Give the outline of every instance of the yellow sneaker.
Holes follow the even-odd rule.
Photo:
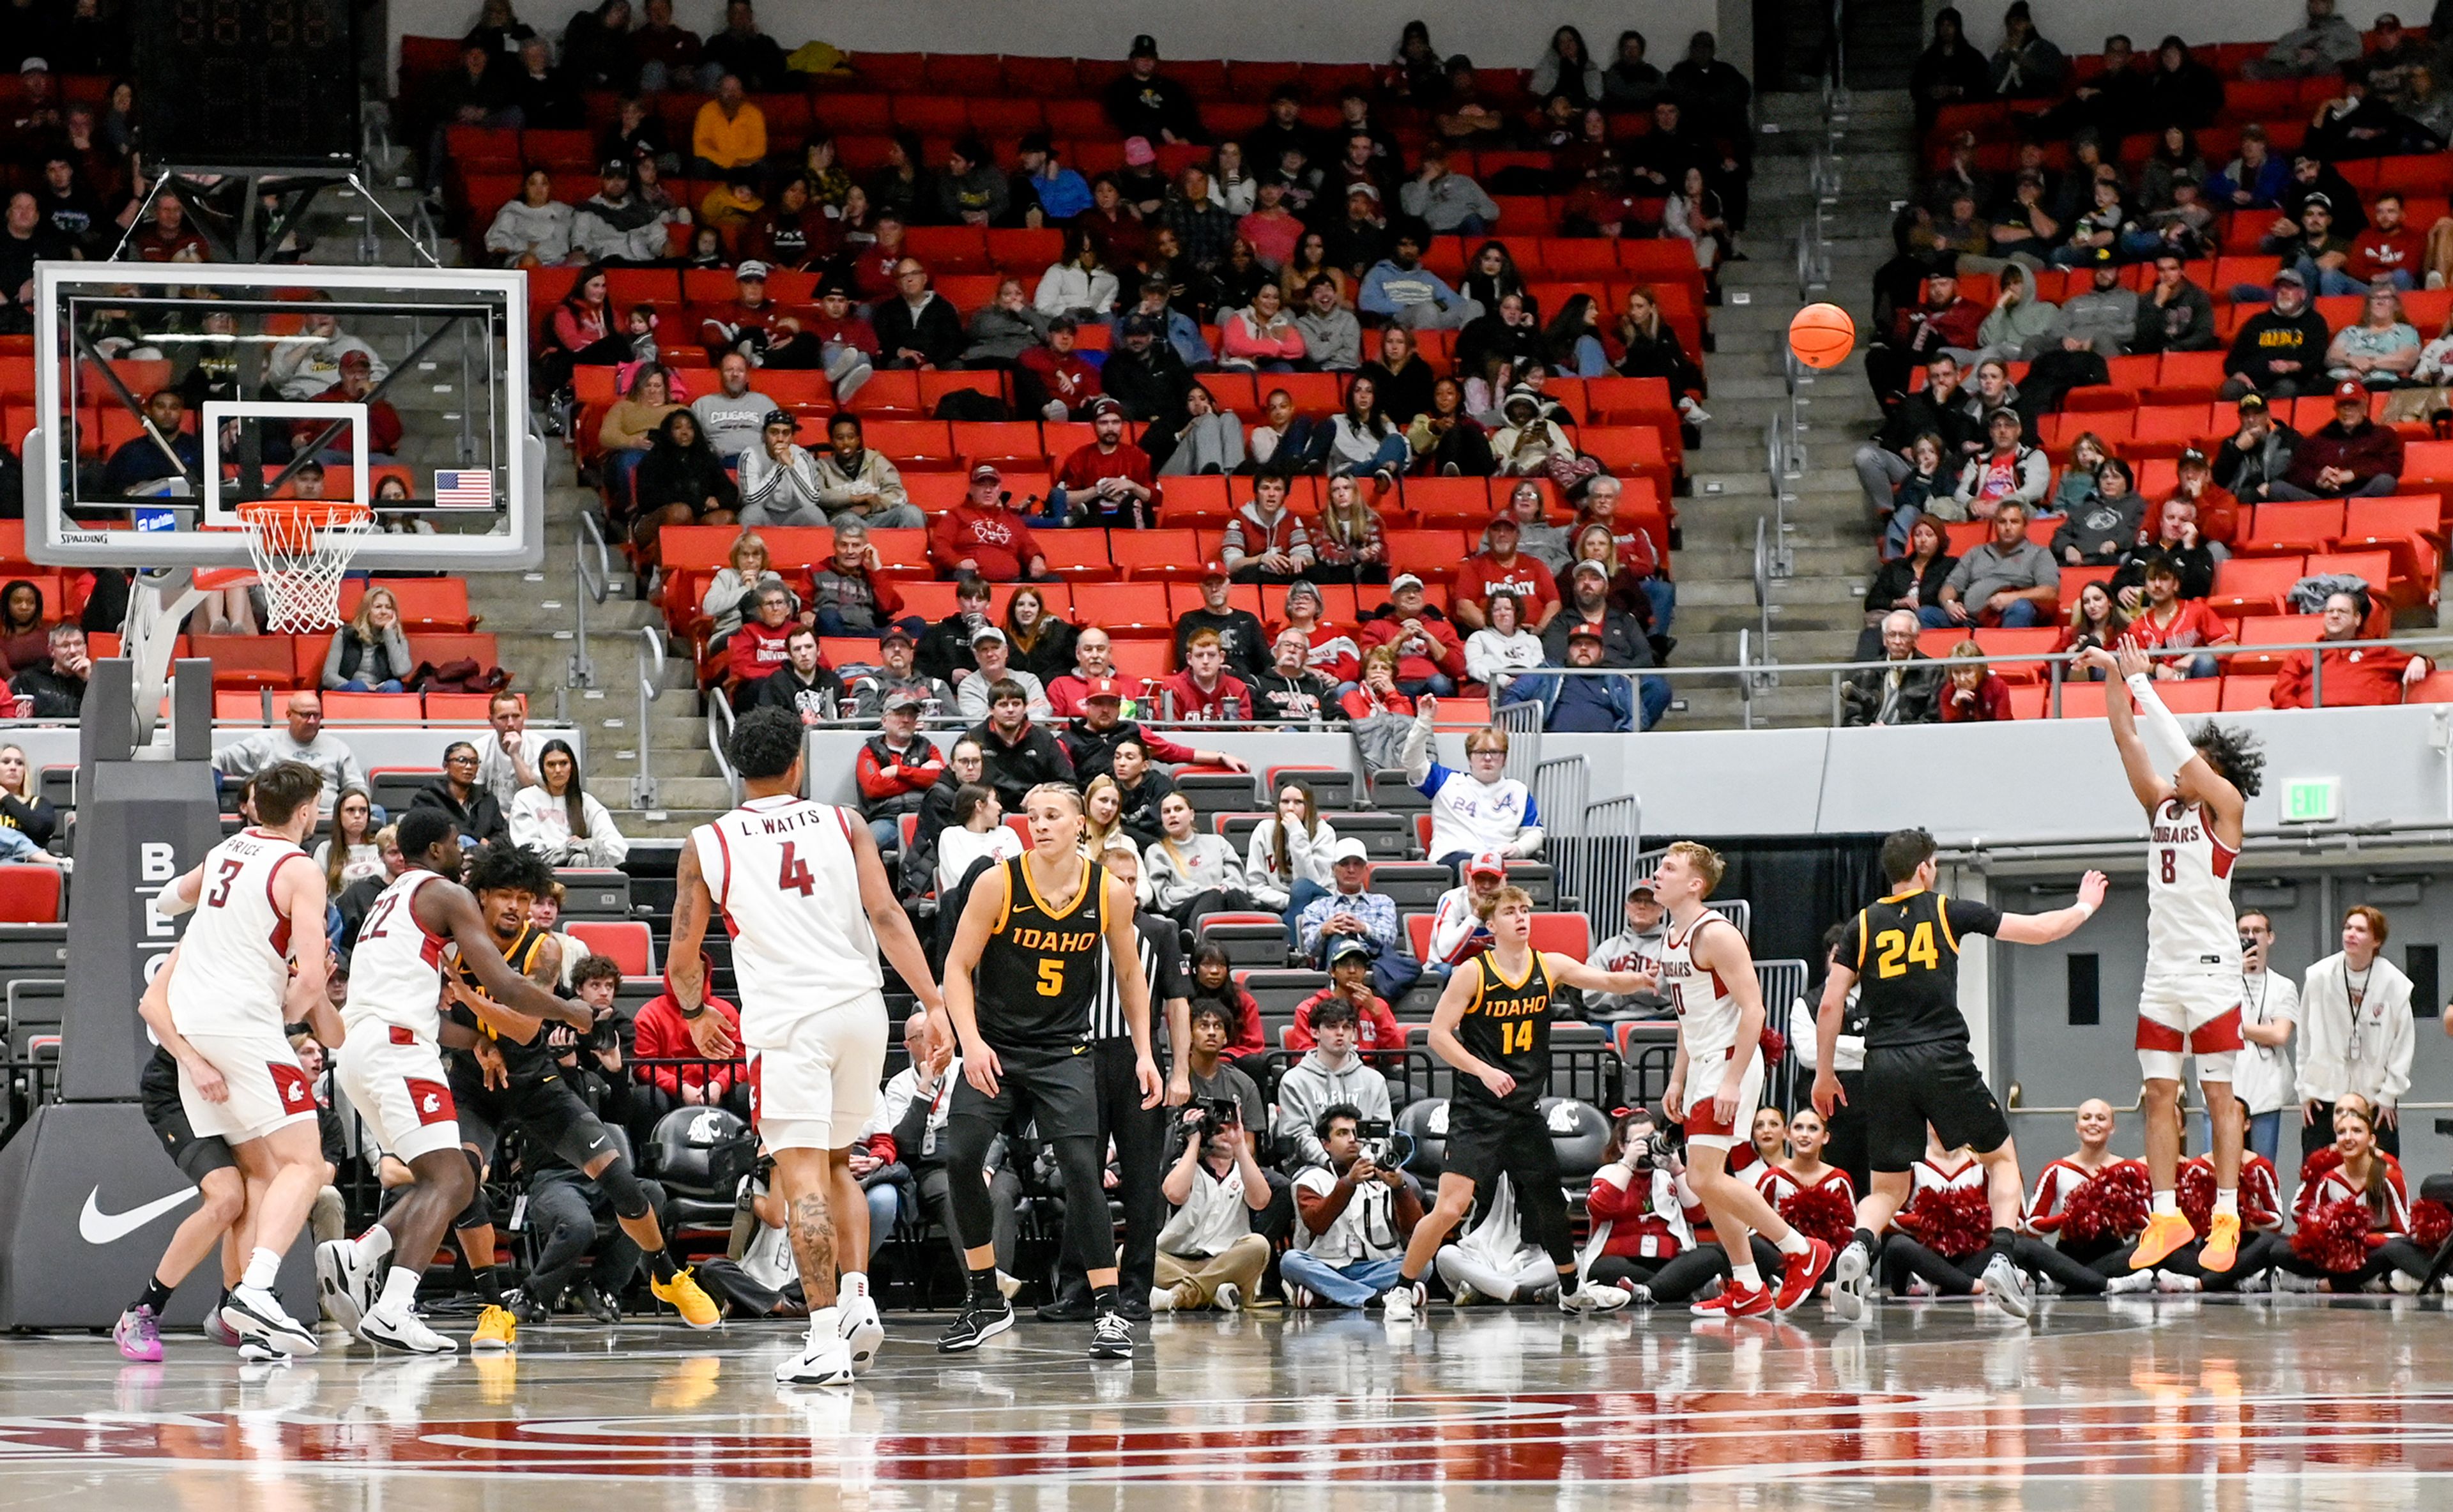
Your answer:
[[[2236,1214],[2216,1213],[2212,1217],[2199,1261],[2200,1269],[2212,1273],[2228,1273],[2236,1261],[2242,1227],[2240,1220]]]
[[[698,1329],[711,1328],[717,1324],[721,1316],[717,1303],[697,1283],[691,1269],[684,1268],[676,1271],[669,1283],[651,1281],[650,1290],[653,1297],[675,1307],[688,1326]]]
[[[503,1306],[489,1305],[483,1309],[471,1341],[471,1350],[509,1349],[516,1343],[517,1325],[513,1315]]]
[[[2155,1266],[2196,1238],[2195,1230],[2184,1216],[2173,1213],[2153,1215],[2139,1239],[2130,1263],[2132,1270],[2144,1270]]]

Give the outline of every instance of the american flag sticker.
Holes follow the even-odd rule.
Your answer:
[[[440,508],[491,508],[495,503],[491,469],[438,470],[433,473],[435,506]]]

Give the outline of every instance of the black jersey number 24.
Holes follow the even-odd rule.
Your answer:
[[[1905,976],[1909,962],[1930,970],[1938,965],[1939,957],[1930,922],[1919,922],[1910,935],[1896,929],[1882,930],[1875,937],[1878,977],[1887,979]]]

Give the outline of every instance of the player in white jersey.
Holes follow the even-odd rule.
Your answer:
[[[461,1149],[455,1108],[440,1046],[472,1047],[480,1031],[449,1021],[443,1011],[447,946],[455,945],[485,991],[463,998],[482,1023],[520,1044],[534,1039],[545,1018],[561,1012],[555,998],[509,965],[470,893],[457,882],[464,863],[457,823],[436,809],[417,808],[399,821],[397,838],[407,868],[371,905],[357,937],[342,1020],[349,1033],[334,1060],[337,1083],[382,1148],[407,1164],[415,1179],[411,1191],[360,1238],[319,1244],[315,1258],[321,1295],[339,1320],[364,1341],[421,1354],[449,1353],[457,1345],[428,1328],[411,1311],[418,1283],[451,1218],[469,1204],[477,1182],[471,1157]],[[375,1292],[376,1269],[388,1255],[393,1261]]]
[[[2242,1238],[2237,1193],[2244,1133],[2242,1105],[2231,1090],[2233,1063],[2241,1047],[2242,957],[2228,878],[2244,838],[2244,803],[2259,790],[2264,759],[2248,736],[2209,722],[2189,737],[2158,697],[2146,656],[2126,646],[2117,658],[2098,647],[2080,663],[2123,675],[2138,706],[2118,696],[2107,700],[2107,716],[2129,783],[2151,823],[2147,856],[2148,955],[2140,1001],[2137,1044],[2142,1069],[2152,1208],[2132,1258],[2133,1268],[2149,1269],[2199,1237],[2176,1203],[2182,1126],[2177,1096],[2184,1058],[2194,1054],[2209,1120],[2218,1195],[2198,1264],[2207,1273],[2228,1272]]]
[[[1698,1312],[1740,1317],[1788,1310],[1809,1298],[1834,1258],[1829,1244],[1800,1232],[1779,1216],[1753,1184],[1727,1169],[1729,1151],[1751,1124],[1765,1076],[1760,1044],[1765,1012],[1748,945],[1738,927],[1705,905],[1724,873],[1720,855],[1691,841],[1671,845],[1652,878],[1655,897],[1666,907],[1668,923],[1659,968],[1659,988],[1679,1010],[1680,1044],[1663,1104],[1669,1117],[1682,1120],[1686,1130],[1688,1181],[1704,1204],[1731,1264],[1731,1282],[1719,1296],[1695,1307]],[[1745,1235],[1758,1232],[1781,1250],[1785,1264],[1776,1294],[1765,1287]]]
[[[753,1119],[775,1165],[774,1190],[788,1204],[788,1228],[811,1321],[805,1347],[776,1367],[775,1379],[788,1384],[842,1385],[873,1363],[884,1331],[867,1285],[867,1203],[848,1160],[855,1136],[871,1113],[883,1076],[888,1030],[879,950],[932,1014],[941,1006],[925,953],[897,899],[866,821],[841,807],[803,799],[803,726],[784,709],[756,709],[737,723],[727,752],[748,796],[739,807],[693,831],[679,862],[668,983],[701,1055],[728,1060],[736,1052],[724,1019],[704,1009],[708,982],[700,946],[712,913],[720,909],[731,933],[742,1038],[748,1049]],[[941,1068],[951,1046],[935,1045]]]
[[[326,997],[325,880],[297,844],[316,824],[321,776],[301,763],[281,763],[261,773],[253,784],[259,823],[217,844],[199,865],[163,888],[155,907],[168,917],[196,909],[164,993],[149,993],[140,1009],[177,1064],[180,1103],[195,1137],[223,1139],[240,1165],[247,1198],[239,1246],[248,1255],[244,1274],[219,1310],[223,1321],[243,1339],[283,1354],[313,1354],[317,1348],[312,1327],[290,1317],[274,1293],[280,1258],[307,1222],[323,1181],[316,1100],[286,1035],[286,1025],[303,1020],[335,1042],[342,1031]],[[139,1305],[158,1317],[153,1291]]]

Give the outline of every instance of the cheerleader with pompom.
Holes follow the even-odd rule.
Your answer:
[[[1793,1227],[1838,1247],[1847,1243],[1854,1232],[1857,1193],[1846,1171],[1823,1160],[1830,1136],[1825,1121],[1811,1106],[1801,1108],[1786,1124],[1787,1158],[1766,1164],[1757,1185],[1765,1198]]]
[[[1910,1169],[1911,1198],[1893,1219],[1891,1231],[1884,1237],[1879,1267],[1884,1283],[1895,1297],[1915,1294],[1911,1280],[1924,1282],[1925,1290],[1946,1296],[1981,1295],[1985,1289],[1981,1278],[1963,1266],[1987,1255],[1991,1229],[1987,1169],[1965,1145],[1945,1152],[1929,1127],[1926,1155]]]
[[[2239,1189],[2239,1211],[2244,1232],[2238,1257],[2229,1272],[2207,1273],[2197,1266],[2194,1246],[2176,1253],[2158,1267],[2159,1283],[2164,1291],[2255,1291],[2266,1289],[2269,1276],[2290,1258],[2291,1249],[2283,1233],[2277,1177],[2271,1163],[2252,1150],[2244,1154]],[[2185,1157],[2179,1169],[2178,1204],[2200,1234],[2207,1233],[2213,1214],[2217,1179],[2211,1160],[2203,1155]]]
[[[2355,1293],[2378,1278],[2390,1278],[2396,1290],[2415,1292],[2432,1269],[2432,1254],[2412,1237],[2413,1216],[2399,1163],[2377,1147],[2373,1114],[2361,1099],[2346,1096],[2335,1104],[2333,1146],[2313,1153],[2303,1171],[2289,1256],[2280,1262],[2276,1280],[2281,1290]]]

